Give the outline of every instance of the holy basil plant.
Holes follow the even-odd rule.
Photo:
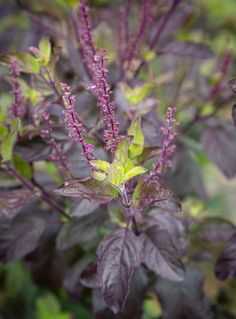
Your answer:
[[[22,1],[23,12],[34,26],[27,40],[36,38],[28,49],[11,51],[0,55],[1,70],[5,72],[0,80],[6,90],[0,97],[0,263],[0,284],[9,291],[0,304],[13,299],[27,290],[25,302],[20,301],[21,309],[29,308],[29,312],[23,312],[22,319],[78,318],[145,319],[155,318],[182,319],[231,318],[208,297],[216,296],[215,289],[221,291],[217,300],[228,300],[230,293],[218,284],[219,280],[233,279],[236,275],[236,228],[232,222],[215,214],[225,212],[221,199],[212,196],[208,190],[209,168],[215,165],[226,179],[236,177],[236,107],[231,108],[233,123],[218,115],[218,111],[226,110],[234,98],[236,79],[229,81],[230,91],[227,85],[227,78],[233,59],[233,52],[229,48],[217,57],[212,47],[199,41],[202,36],[202,24],[195,21],[193,5],[183,0],[157,1],[90,1],[93,6],[91,14],[85,0],[75,1],[53,0],[40,3]],[[204,272],[209,274],[209,268],[217,277],[213,283],[212,275],[204,291]],[[186,29],[193,19],[195,28],[191,35],[186,35]],[[2,317],[14,319],[10,309]],[[214,210],[214,217],[203,214],[206,210]],[[9,288],[14,282],[18,283],[14,290]]]

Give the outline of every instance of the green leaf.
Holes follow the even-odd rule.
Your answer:
[[[134,177],[145,173],[146,171],[147,173],[147,169],[143,167],[139,166],[135,166],[137,167],[132,168],[129,172],[125,174],[125,181],[126,181]]]
[[[141,128],[141,118],[139,117],[134,120],[133,120],[129,129],[128,132],[129,135],[133,136],[133,140],[132,143],[129,148],[129,154],[131,158],[137,157],[137,156],[141,155],[143,150],[144,144],[144,135]]]
[[[98,181],[102,181],[101,182],[105,180],[107,176],[106,174],[99,172],[96,171],[92,172],[91,176]]]
[[[108,162],[100,160],[92,160],[91,162],[90,160],[90,164],[94,167],[104,172],[107,172],[108,167],[109,169],[110,164]]]
[[[45,36],[47,37],[44,37],[40,40],[39,45],[40,56],[40,61],[43,66],[47,66],[50,60],[51,56],[51,45],[49,37]]]
[[[3,138],[5,138],[7,136],[8,132],[8,131],[7,127],[3,126],[0,126],[0,139]]]
[[[134,89],[128,86],[127,86],[125,91],[125,95],[128,101],[129,102],[133,104],[138,104],[143,101],[146,96],[151,92],[153,85],[149,83],[146,83],[146,84],[139,86],[135,87]]]
[[[116,160],[124,167],[128,158],[128,151],[130,144],[132,141],[133,140],[129,137],[127,137],[121,141],[118,145],[115,154],[115,160]]]
[[[26,162],[19,156],[18,155],[14,155],[13,160],[13,162],[16,172],[23,177],[28,180],[30,180],[32,177],[32,169],[30,165]]]
[[[59,302],[53,294],[48,294],[36,300],[36,309],[37,319],[69,319],[71,318],[70,314],[65,312],[61,312]]]
[[[20,51],[18,52],[11,52],[5,55],[1,55],[0,58],[0,63],[7,64],[7,65],[14,59],[16,59],[17,64],[19,67],[21,72],[31,74],[35,74],[39,73],[40,67],[40,65],[38,59],[32,56],[29,52]]]
[[[5,120],[7,117],[6,111],[5,113],[2,106],[0,108],[0,124],[2,124]]]
[[[107,177],[106,181],[112,184],[113,185],[118,186],[122,184],[125,180],[125,175],[123,166],[117,161],[115,159],[114,161],[109,167],[107,171]]]
[[[1,144],[1,148],[2,162],[6,162],[11,160],[12,158],[14,144],[16,140],[17,136],[17,134],[21,129],[21,122],[19,118],[14,118],[11,123],[11,127],[10,132],[6,138],[5,138]]]

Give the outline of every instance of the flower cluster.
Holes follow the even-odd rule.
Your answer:
[[[89,11],[88,7],[85,3],[84,0],[81,0],[79,9],[80,15],[80,26],[79,24],[80,30],[80,35],[81,47],[83,55],[84,61],[90,73],[91,73],[92,66],[93,62],[93,58],[96,52],[96,48],[95,47],[94,42],[91,25],[89,18],[88,11]]]
[[[94,146],[85,142],[84,135],[83,135],[86,130],[82,122],[79,118],[75,110],[75,96],[71,94],[71,90],[69,86],[67,84],[63,83],[62,82],[61,87],[63,92],[62,96],[65,108],[64,110],[65,118],[65,124],[71,138],[80,143],[82,148],[83,154],[87,163],[90,163],[91,160],[94,159],[93,150],[94,150]]]
[[[105,149],[114,153],[121,139],[121,136],[119,136],[119,124],[115,117],[114,108],[115,110],[115,105],[113,101],[110,101],[110,93],[111,95],[110,87],[108,83],[108,74],[107,76],[108,71],[105,65],[108,59],[105,56],[106,51],[102,50],[100,54],[96,54],[94,57],[93,68],[93,83],[88,87],[94,94],[97,98],[97,106],[99,107],[103,121],[106,127],[104,134]]]
[[[162,132],[164,138],[160,155],[157,161],[154,165],[154,169],[152,170],[150,174],[150,178],[152,179],[156,177],[159,178],[161,175],[165,166],[171,167],[171,159],[174,154],[176,147],[172,142],[176,138],[177,134],[174,130],[175,126],[178,125],[178,124],[175,118],[175,109],[171,107],[168,107],[166,114],[166,127],[161,127],[161,134]]]
[[[43,120],[47,123],[47,125],[46,129],[41,129],[41,131],[40,133],[42,138],[48,138],[51,146],[54,151],[54,154],[50,154],[50,160],[56,163],[56,164],[60,170],[65,170],[71,178],[72,174],[71,171],[69,167],[66,162],[66,158],[62,151],[62,150],[57,144],[53,136],[52,135],[52,125],[53,123],[51,119],[50,120],[50,115],[48,111],[44,112],[42,116]]]
[[[12,88],[13,98],[14,99],[9,111],[11,115],[15,116],[16,117],[22,117],[24,113],[24,109],[22,104],[23,102],[23,98],[21,94],[20,85],[18,79],[18,78],[20,74],[19,66],[17,64],[16,59],[13,59],[10,63],[10,83],[12,84]]]

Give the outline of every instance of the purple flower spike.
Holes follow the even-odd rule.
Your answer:
[[[106,51],[102,49],[101,54],[97,54],[94,56],[93,69],[93,83],[88,87],[94,94],[97,98],[97,104],[100,110],[103,121],[106,127],[104,134],[105,149],[114,153],[121,138],[119,135],[119,124],[116,120],[114,111],[115,107],[114,101],[110,101],[110,93],[111,95],[110,87],[108,83],[108,77],[107,75],[108,71],[105,64],[108,60],[105,56]]]
[[[62,82],[61,87],[63,92],[63,96],[62,96],[65,108],[64,112],[65,116],[65,124],[68,131],[70,137],[81,144],[83,152],[83,154],[87,163],[90,163],[91,160],[94,159],[93,150],[93,145],[89,144],[86,143],[83,134],[86,131],[84,126],[82,122],[79,118],[75,110],[75,96],[71,95],[71,91],[70,87],[66,84]]]
[[[22,103],[23,103],[23,99],[20,88],[20,85],[18,81],[20,74],[19,68],[17,64],[16,59],[13,59],[10,63],[10,83],[12,84],[13,102],[10,108],[10,114],[16,117],[22,117],[24,113],[24,109]]]
[[[172,144],[177,135],[177,134],[174,130],[175,126],[178,125],[178,124],[175,118],[175,109],[171,107],[168,107],[166,114],[166,124],[167,124],[165,128],[163,126],[161,129],[161,133],[163,134],[164,138],[161,152],[159,157],[157,161],[154,165],[154,169],[153,170],[150,174],[150,179],[159,178],[162,174],[163,170],[166,166],[171,167],[171,159],[175,152],[176,146]]]

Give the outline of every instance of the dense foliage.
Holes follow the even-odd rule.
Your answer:
[[[175,319],[236,318],[235,296],[236,258],[236,232],[233,201],[232,205],[227,194],[235,188],[236,162],[236,108],[234,104],[236,89],[236,80],[232,71],[234,65],[235,21],[233,13],[236,8],[235,1],[226,0],[222,9],[219,1],[155,0],[97,1],[60,0],[1,2],[0,57],[1,70],[0,121],[0,222],[0,318],[7,319],[96,318],[149,319],[154,318]]]

